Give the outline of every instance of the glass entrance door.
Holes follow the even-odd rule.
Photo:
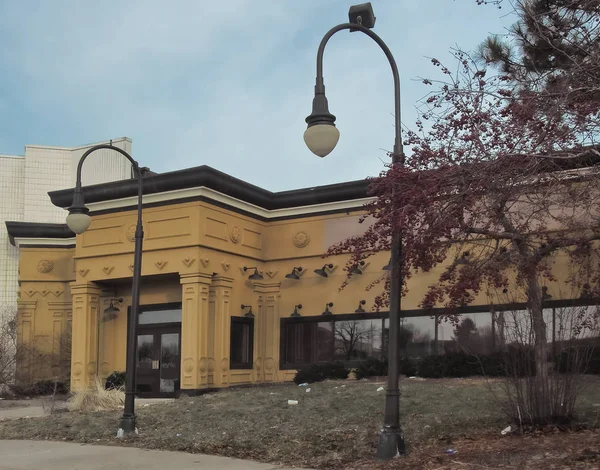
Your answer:
[[[144,397],[163,397],[174,396],[180,386],[180,327],[155,327],[151,328],[138,328],[137,341],[137,356],[136,395]]]

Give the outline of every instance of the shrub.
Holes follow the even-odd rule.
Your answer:
[[[311,365],[304,369],[298,370],[294,378],[294,382],[297,384],[306,383],[311,383],[323,381],[327,379],[347,379],[350,371],[341,363],[336,361],[331,363],[316,363]]]
[[[125,372],[114,371],[106,379],[105,385],[105,389],[117,389],[124,388],[125,384],[126,374]]]
[[[97,378],[92,386],[83,390],[78,391],[73,394],[72,398],[68,400],[67,404],[69,411],[78,411],[82,412],[97,411],[108,411],[121,409],[124,403],[125,396],[123,391],[119,389],[105,389],[100,379]]]
[[[360,362],[357,367],[354,371],[355,375],[358,380],[369,377],[376,376],[387,376],[388,372],[388,366],[387,359],[381,360],[376,358],[370,357],[365,360]]]
[[[594,348],[587,346],[575,347],[567,348],[560,352],[554,359],[556,370],[561,373],[571,373],[600,374],[600,348]]]
[[[60,395],[69,393],[69,383],[60,381],[47,380],[37,382],[31,386],[24,386],[17,384],[12,384],[9,386],[11,393],[15,396],[20,397],[29,396],[29,397],[33,396],[54,395],[56,386],[56,394]]]

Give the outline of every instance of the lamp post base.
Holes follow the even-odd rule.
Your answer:
[[[136,425],[136,419],[135,414],[131,416],[125,416],[121,417],[119,424],[119,428],[117,432],[117,438],[137,436],[138,432]]]
[[[379,442],[377,452],[377,460],[390,460],[397,456],[405,454],[405,446],[403,434],[400,428],[384,427],[381,432],[379,438]]]

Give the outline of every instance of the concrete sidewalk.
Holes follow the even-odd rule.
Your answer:
[[[0,440],[0,470],[134,470],[161,470],[174,468],[180,470],[291,470],[273,465],[223,457],[175,452],[146,450],[128,447],[85,445],[73,443],[42,441],[20,441]]]
[[[0,406],[0,421],[24,418],[31,418],[47,416],[49,413],[49,398],[35,398],[30,400],[3,400]],[[175,399],[168,398],[164,399],[147,399],[135,398],[135,404],[136,408],[171,402]],[[56,411],[66,410],[67,405],[65,400],[57,400],[54,405]],[[46,407],[44,407],[44,400],[46,403]]]

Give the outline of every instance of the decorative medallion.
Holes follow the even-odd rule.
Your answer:
[[[72,372],[74,376],[79,376],[81,375],[83,371],[83,367],[81,362],[76,362],[72,367]]]
[[[275,277],[278,272],[277,270],[272,270],[270,271],[266,271],[266,273],[272,280]]]
[[[110,275],[114,269],[114,266],[105,266],[104,268],[103,266],[103,270],[106,275]]]
[[[233,226],[230,232],[230,238],[232,242],[236,244],[240,242],[242,237],[242,230],[237,226]]]
[[[231,265],[225,261],[224,260],[221,264],[221,267],[222,265],[224,271],[228,271],[229,270]]]
[[[155,264],[156,267],[160,270],[162,270],[168,263],[168,261],[157,261]]]
[[[196,259],[194,258],[188,258],[190,257],[183,259],[182,262],[186,267],[190,268],[194,263]]]
[[[299,248],[302,248],[308,245],[310,241],[310,236],[304,231],[300,231],[294,235],[293,240],[292,240],[294,245]]]
[[[129,270],[130,270],[132,273],[134,269],[134,265],[128,265]]]
[[[90,269],[86,269],[88,268],[84,269],[79,269],[78,271],[82,278],[83,277],[84,277],[89,273]]]
[[[210,261],[208,258],[201,258],[200,261],[203,267],[206,268],[208,265]]]
[[[54,267],[54,265],[53,261],[45,259],[43,259],[38,262],[37,268],[38,272],[43,273],[48,273],[52,271]]]
[[[40,290],[40,294],[45,297],[46,296],[49,294],[49,291],[45,289],[44,288],[41,292]]]
[[[136,226],[137,225],[133,224],[127,229],[126,236],[128,241],[133,242],[135,241],[135,234]]]
[[[63,294],[63,291],[61,290],[55,290],[54,293],[55,296],[58,297],[62,294]]]
[[[193,358],[189,357],[187,357],[184,361],[183,365],[184,371],[188,373],[193,371],[194,366],[194,362]]]

